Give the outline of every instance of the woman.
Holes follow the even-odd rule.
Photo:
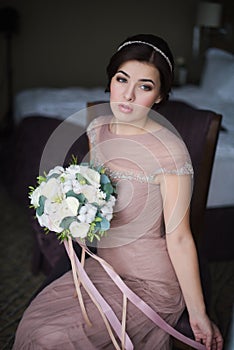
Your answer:
[[[113,115],[96,118],[89,126],[88,132],[91,148],[91,157],[94,163],[105,165],[110,175],[117,184],[118,197],[113,220],[107,236],[98,244],[97,254],[113,267],[129,288],[172,326],[176,324],[186,305],[195,339],[204,343],[207,349],[222,350],[222,338],[220,332],[207,316],[200,281],[196,251],[189,225],[189,203],[191,195],[192,167],[188,153],[182,140],[154,117],[149,118],[151,107],[156,103],[162,103],[168,98],[173,78],[173,56],[165,41],[153,35],[143,34],[127,38],[112,57],[107,68],[107,72],[109,80],[107,89],[110,93],[110,102]],[[33,301],[26,311],[17,330],[14,349],[114,349],[113,344],[98,310],[87,294],[83,291],[85,306],[93,327],[86,325],[76,300],[73,296],[74,286],[70,271],[45,288]],[[129,302],[127,308],[126,331],[134,345],[134,349],[150,349],[165,350],[171,348],[170,335],[154,324],[137,306]],[[94,259],[87,259],[85,269],[92,281],[120,320],[122,314],[123,294],[102,268]]]

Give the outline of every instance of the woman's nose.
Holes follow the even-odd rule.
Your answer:
[[[130,86],[128,86],[125,91],[124,94],[124,98],[128,101],[132,102],[136,99],[135,98],[134,88]]]

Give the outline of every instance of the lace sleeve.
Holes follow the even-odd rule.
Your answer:
[[[158,170],[156,168],[156,173],[170,174],[181,175],[193,175],[193,168],[190,156],[186,146],[182,139],[171,133],[167,132],[161,139],[160,137],[160,141],[157,145],[157,154],[159,154],[158,160],[159,166]]]

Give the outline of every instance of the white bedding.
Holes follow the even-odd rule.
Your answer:
[[[180,100],[188,102],[193,105],[202,109],[208,109],[216,112],[222,114],[222,125],[226,130],[225,132],[221,131],[219,135],[214,164],[211,180],[207,206],[209,207],[232,206],[234,205],[234,102],[219,100],[215,95],[206,93],[205,91],[201,91],[201,88],[196,86],[187,86],[179,88],[175,88],[171,96],[171,100]]]
[[[69,117],[75,113],[86,108],[86,103],[91,101],[108,100],[109,94],[104,92],[105,88],[103,87],[90,88],[74,87],[61,89],[59,88],[37,88],[24,90],[20,92],[15,96],[14,105],[14,115],[15,123],[18,124],[23,117],[37,115],[51,117],[56,117],[59,119],[63,120]],[[82,118],[78,123],[82,126],[86,127],[86,119]],[[82,112],[82,117],[85,115]]]
[[[222,115],[222,125],[226,130],[226,132],[221,131],[219,135],[209,193],[207,207],[234,206],[234,54],[215,48],[209,48],[206,53],[206,58],[200,86],[195,86],[189,85],[178,88],[174,88],[171,98],[174,99],[186,101],[195,106],[202,109],[209,109]]]
[[[218,49],[208,49],[206,59],[206,64],[203,75],[202,81],[200,86],[189,85],[173,89],[170,99],[184,101],[202,109],[208,109],[223,115],[222,126],[228,131],[224,132],[220,131],[217,147],[212,175],[207,206],[210,207],[234,206],[234,55]],[[104,92],[104,87],[89,88],[74,87],[65,89],[47,88],[39,88],[27,90],[18,93],[15,97],[15,109],[14,117],[17,125],[22,118],[27,116],[36,115],[59,118],[63,120],[80,110],[84,110],[80,115],[80,120],[77,122],[82,126],[86,127],[87,123],[85,111],[87,102],[102,100],[108,100],[109,95]]]

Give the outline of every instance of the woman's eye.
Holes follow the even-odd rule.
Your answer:
[[[116,80],[121,83],[126,83],[127,81],[127,79],[123,77],[117,77]]]
[[[145,91],[151,91],[152,89],[153,88],[149,85],[144,85],[146,84],[142,85],[141,84],[140,88]]]

